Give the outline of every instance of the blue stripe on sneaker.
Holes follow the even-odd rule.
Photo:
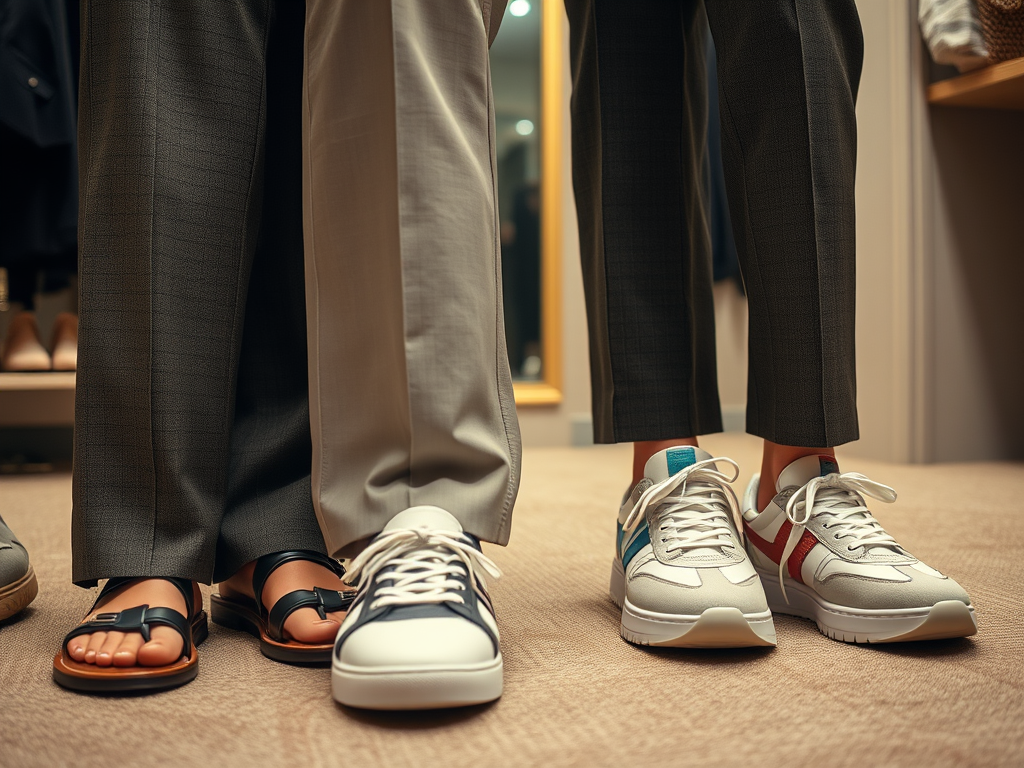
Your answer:
[[[668,449],[666,456],[669,476],[675,475],[682,470],[696,463],[695,453],[693,447],[675,447]]]
[[[650,538],[649,531],[646,521],[642,524],[639,534],[634,537],[622,555],[622,562],[624,569],[638,552],[650,543]]]

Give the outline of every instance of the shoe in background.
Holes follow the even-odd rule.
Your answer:
[[[39,329],[34,312],[21,312],[12,319],[8,328],[0,362],[0,370],[11,372],[23,372],[48,371],[52,369],[52,362],[49,354],[41,341]]]
[[[52,371],[75,371],[77,367],[78,327],[78,317],[72,312],[63,312],[58,315],[54,324],[52,339]]]
[[[25,548],[15,537],[13,533],[0,517],[0,622],[25,609],[37,595],[38,585]]]

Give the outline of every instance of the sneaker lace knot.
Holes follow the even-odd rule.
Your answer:
[[[370,543],[352,562],[344,578],[345,583],[363,585],[378,580],[392,582],[387,586],[380,586],[369,609],[392,605],[404,605],[451,602],[464,604],[465,582],[459,579],[468,579],[471,589],[487,587],[480,570],[497,579],[502,573],[493,561],[478,550],[463,536],[454,532],[423,528],[385,531]]]
[[[721,551],[736,548],[737,544],[730,521],[734,522],[739,512],[738,500],[730,484],[738,477],[739,467],[733,460],[722,457],[699,461],[664,480],[649,487],[642,495],[623,523],[624,528],[629,528],[651,508],[655,511],[654,521],[667,552],[712,548]],[[733,471],[729,474],[719,471],[715,463],[731,465]]]
[[[834,531],[834,537],[839,540],[852,539],[847,544],[848,551],[867,546],[898,550],[899,546],[895,539],[883,529],[865,504],[865,496],[887,503],[893,503],[897,497],[896,491],[890,487],[872,480],[860,473],[835,473],[813,478],[795,492],[788,501],[785,508],[786,517],[792,525],[779,565],[779,581],[783,597],[789,602],[783,581],[784,569],[810,521],[818,517],[828,517],[827,522],[822,526]]]

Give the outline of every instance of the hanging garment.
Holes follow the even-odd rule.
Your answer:
[[[18,265],[40,269],[48,267],[74,268],[78,206],[76,138],[77,124],[76,96],[77,92],[76,48],[70,27],[77,14],[77,3],[66,4],[63,0],[6,0],[0,7],[0,158],[0,266],[11,267]]]

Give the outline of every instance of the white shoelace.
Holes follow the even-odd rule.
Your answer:
[[[813,478],[793,494],[786,504],[785,513],[792,526],[779,566],[779,581],[783,596],[789,602],[784,583],[784,568],[810,520],[820,515],[827,515],[831,518],[825,527],[836,530],[834,534],[835,539],[852,538],[854,542],[846,545],[849,551],[864,546],[877,546],[895,549],[899,546],[895,539],[884,530],[865,505],[863,495],[888,503],[894,502],[898,496],[893,488],[874,481],[859,473],[832,473],[825,476]]]
[[[681,551],[704,548],[736,548],[736,541],[727,520],[735,521],[739,506],[736,496],[730,484],[738,477],[739,467],[733,460],[726,458],[712,458],[695,463],[667,479],[649,487],[641,496],[623,524],[623,528],[629,528],[652,506],[658,511],[659,531],[667,545],[666,552]],[[713,467],[716,462],[730,465],[734,470],[731,477]]]
[[[502,575],[497,565],[457,533],[424,528],[395,530],[381,534],[353,560],[344,578],[347,584],[369,582],[377,578],[394,581],[392,585],[380,587],[369,609],[390,605],[454,602],[464,605],[465,599],[460,593],[466,589],[463,583],[452,576],[468,577],[471,588],[486,587],[484,580],[477,572],[478,568],[496,579]]]

